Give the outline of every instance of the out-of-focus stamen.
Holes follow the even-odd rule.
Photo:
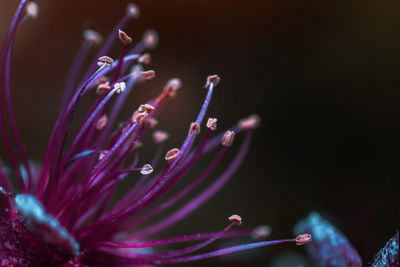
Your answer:
[[[83,32],[84,39],[91,44],[96,46],[100,46],[102,44],[103,40],[103,38],[101,34],[93,30],[89,29]]]
[[[26,4],[25,11],[26,9],[26,14],[33,19],[34,19],[38,16],[39,10],[39,9],[38,5],[34,2],[29,2]]]
[[[147,71],[142,71],[141,73],[141,77],[142,75],[143,79],[148,80],[154,79],[155,77],[155,71],[153,70],[149,70]]]
[[[126,12],[127,16],[128,16],[135,19],[139,18],[140,14],[140,10],[137,5],[136,5],[132,3],[131,3],[127,5]]]
[[[253,114],[248,117],[240,120],[238,122],[238,126],[241,130],[245,131],[249,130],[253,130],[259,127],[261,121],[261,117],[259,115]]]
[[[138,63],[145,64],[150,64],[151,60],[151,55],[148,53],[146,53],[144,54],[138,58]]]
[[[230,147],[233,143],[235,135],[236,134],[232,131],[226,131],[222,138],[221,142],[223,146]]]
[[[100,117],[96,123],[96,129],[99,130],[103,129],[107,123],[108,122],[108,118],[106,114],[104,114],[101,118]]]
[[[99,162],[102,158],[103,160],[103,157],[110,151],[108,150],[103,150],[99,155],[98,160],[99,158]]]
[[[271,231],[271,227],[267,225],[263,225],[255,228],[251,233],[251,237],[255,240],[259,240],[264,239],[270,235]]]
[[[143,104],[142,106],[141,104],[138,110],[140,112],[147,112],[149,113],[155,109],[155,107],[149,104]]]
[[[108,93],[111,89],[110,84],[107,80],[107,82],[99,84],[96,90],[97,94],[101,95],[104,94]]]
[[[153,133],[153,139],[155,143],[159,144],[163,142],[168,139],[169,135],[168,133],[164,131],[158,130]]]
[[[136,141],[133,146],[132,149],[133,150],[135,150],[139,148],[143,147],[143,143],[139,141]]]
[[[158,123],[158,122],[155,118],[148,116],[150,117],[147,117],[144,121],[146,129],[151,129],[155,127]]]
[[[172,97],[176,95],[176,91],[180,88],[182,87],[182,83],[180,79],[178,78],[172,78],[174,79],[170,79],[164,87],[162,91],[168,94],[168,96]]]
[[[145,45],[148,49],[153,49],[157,47],[158,43],[158,35],[156,31],[151,29],[146,31],[145,31],[143,35],[143,41]]]

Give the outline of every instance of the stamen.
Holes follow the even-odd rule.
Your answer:
[[[98,158],[100,162],[101,158],[102,160],[103,158],[109,151],[110,150],[103,150],[100,154]]]
[[[39,9],[38,5],[34,2],[28,2],[26,5],[25,9],[28,16],[32,18],[33,19],[34,19],[38,16],[39,10]]]
[[[221,142],[223,146],[229,147],[233,144],[235,133],[232,131],[226,131],[222,138]]]
[[[261,121],[261,117],[255,114],[253,114],[248,117],[240,120],[238,122],[238,127],[242,130],[244,131],[253,130],[259,127]]]
[[[93,30],[89,29],[83,32],[84,39],[90,43],[91,44],[96,46],[100,46],[102,44],[103,40],[103,38],[101,34]]]
[[[114,91],[115,89],[118,94],[119,94],[123,92],[126,88],[126,86],[125,82],[121,82],[119,83],[115,83],[114,86]]]
[[[136,141],[133,146],[132,149],[133,150],[135,150],[141,147],[143,147],[143,143],[139,141]]]
[[[238,215],[233,215],[229,217],[228,220],[232,222],[233,223],[234,223],[238,226],[240,226],[242,223],[242,218]]]
[[[143,35],[143,41],[145,45],[148,49],[155,49],[158,44],[158,35],[156,31],[151,29],[146,31],[145,31]]]
[[[259,240],[264,239],[270,235],[271,231],[271,227],[267,225],[263,225],[255,228],[251,233],[251,237],[255,240]]]
[[[101,56],[98,60],[97,66],[100,67],[111,67],[113,62],[113,59],[107,56]]]
[[[141,76],[146,80],[150,80],[154,78],[155,78],[155,71],[153,70],[149,70],[147,71],[143,71],[141,72]]]
[[[96,129],[99,130],[103,129],[107,123],[108,122],[108,118],[106,114],[104,115],[99,119],[98,120],[96,123]]]
[[[107,82],[99,84],[96,90],[97,94],[102,95],[108,93],[111,89],[110,84],[107,80]]]
[[[158,122],[155,118],[151,117],[147,117],[144,121],[146,129],[151,129],[155,127],[158,123]]]
[[[207,81],[205,86],[203,86],[207,89],[209,89],[209,88],[211,84],[211,82],[214,86],[215,87],[220,81],[220,77],[217,75],[211,75],[207,77]]]
[[[153,169],[151,165],[150,164],[146,164],[141,168],[140,173],[143,175],[147,175],[153,172]]]
[[[169,135],[168,133],[164,131],[158,130],[153,133],[153,139],[155,143],[159,144],[163,142],[168,139]]]
[[[131,3],[127,5],[126,12],[127,16],[128,16],[135,19],[139,18],[140,14],[140,10],[137,5],[136,5],[132,3]]]
[[[149,113],[155,109],[155,107],[149,104],[143,104],[142,106],[141,104],[138,110],[140,112],[147,112]]]
[[[134,122],[135,120],[138,124],[139,123],[145,118],[149,115],[148,114],[147,112],[140,112],[142,113],[138,113],[134,118]]]
[[[215,118],[209,118],[206,125],[207,127],[208,128],[212,130],[213,131],[215,131],[217,128],[217,119]]]
[[[190,126],[190,128],[188,134],[190,135],[194,134],[198,135],[200,132],[200,125],[198,123],[194,122],[192,122]]]
[[[177,148],[175,148],[170,150],[166,153],[165,160],[166,160],[170,163],[174,161],[178,156],[180,152],[181,151]]]
[[[127,45],[131,43],[132,42],[132,38],[125,33],[124,31],[120,30],[119,31],[119,38],[121,42],[125,45]]]
[[[312,237],[311,234],[302,234],[298,236],[297,236],[295,240],[296,240],[296,245],[303,245],[307,243],[312,241]]]
[[[150,64],[151,60],[151,55],[148,53],[146,53],[144,54],[138,58],[138,62],[142,64]]]
[[[172,78],[174,79],[170,79],[164,87],[163,90],[165,92],[169,95],[168,96],[172,97],[176,95],[176,91],[183,86],[180,79],[178,78]]]
[[[109,80],[106,76],[102,76],[98,78],[96,82],[99,84],[101,83],[105,83],[109,81]]]

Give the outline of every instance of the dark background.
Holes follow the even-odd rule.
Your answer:
[[[141,103],[158,93],[166,81],[172,77],[180,77],[184,85],[177,98],[170,102],[160,120],[160,128],[167,129],[173,136],[168,143],[170,147],[179,145],[185,136],[189,124],[195,117],[205,93],[201,88],[208,74],[218,73],[222,80],[215,93],[209,114],[219,118],[219,130],[234,124],[240,118],[252,113],[260,114],[263,119],[262,126],[258,129],[248,158],[229,184],[200,209],[170,230],[161,233],[160,237],[223,229],[229,215],[236,213],[243,217],[245,227],[268,223],[273,229],[271,239],[293,237],[292,229],[296,222],[315,209],[328,219],[344,233],[359,252],[365,263],[369,263],[375,254],[394,233],[400,221],[398,184],[399,125],[400,69],[400,2],[363,0],[340,1],[264,0],[237,1],[137,0],[143,14],[140,19],[130,24],[126,31],[139,41],[142,32],[148,28],[156,28],[160,37],[160,47],[152,52],[153,61],[149,68],[157,70],[156,80],[137,88],[124,109],[125,119]],[[128,1],[59,1],[39,0],[40,14],[37,20],[23,25],[17,39],[13,63],[14,103],[19,126],[30,158],[40,160],[43,156],[48,137],[58,111],[58,104],[72,58],[79,47],[83,30],[91,27],[107,35],[123,13]],[[243,253],[240,257],[215,259],[194,263],[190,266],[209,264],[223,266],[296,266],[298,262],[305,266],[303,250],[290,244]],[[0,11],[0,40],[4,38],[16,6],[16,1],[2,0]],[[289,259],[294,258],[294,263],[283,263],[282,258]],[[118,57],[118,47],[109,56]]]

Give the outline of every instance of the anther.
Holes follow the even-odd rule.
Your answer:
[[[127,45],[131,43],[132,42],[132,38],[129,36],[123,31],[119,29],[118,34],[120,41],[125,45]]]
[[[182,86],[181,80],[177,78],[172,78],[174,79],[170,79],[164,87],[163,91],[168,93],[169,96],[172,97],[176,95],[176,91]]]
[[[181,151],[177,148],[175,148],[170,150],[166,153],[165,160],[166,160],[170,163],[175,160],[178,156],[180,152]]]
[[[113,61],[113,59],[107,56],[103,56],[98,59],[98,61],[97,66],[100,67],[108,67],[112,65]]]
[[[32,18],[33,19],[34,19],[38,16],[39,10],[39,9],[38,5],[34,2],[28,2],[26,5],[25,9],[28,16]]]
[[[142,106],[141,104],[138,110],[140,112],[147,112],[149,113],[155,109],[154,106],[153,106],[149,104],[143,104]]]
[[[155,143],[159,144],[163,142],[168,139],[169,135],[167,132],[158,130],[153,133],[153,139]]]
[[[99,84],[96,90],[97,94],[101,95],[107,93],[111,90],[110,83],[108,82],[103,83]]]
[[[188,134],[190,135],[194,134],[198,135],[200,132],[200,125],[198,123],[194,122],[192,122],[190,126]]]
[[[119,94],[123,92],[126,88],[126,86],[125,82],[121,82],[119,83],[115,83],[114,86],[114,91],[115,89],[118,94]]]
[[[223,146],[229,147],[233,144],[235,133],[232,131],[226,131],[222,138],[221,142]]]
[[[251,237],[256,240],[264,239],[270,235],[271,231],[271,227],[267,225],[263,225],[255,228],[251,233]]]
[[[145,64],[150,64],[151,60],[151,55],[148,53],[146,53],[144,54],[138,58],[138,63]]]
[[[238,226],[240,226],[242,224],[242,220],[241,216],[237,215],[233,215],[229,217],[228,220],[232,222],[233,223],[234,223]]]
[[[91,44],[97,46],[101,45],[102,41],[103,43],[103,38],[101,34],[93,30],[89,29],[83,32],[84,39],[90,43]]]
[[[138,123],[140,123],[142,120],[148,116],[147,112],[141,112],[143,113],[139,113],[135,116],[134,121]]]
[[[210,85],[213,84],[214,88],[220,81],[220,77],[217,75],[211,75],[207,77],[207,81],[205,86],[203,86],[207,89],[209,89]]]
[[[144,120],[145,128],[150,129],[154,128],[158,123],[158,121],[154,118],[149,116]]]
[[[141,81],[139,80],[143,79],[142,73],[143,69],[141,65],[137,64],[135,65],[133,65],[130,71],[133,79],[136,80]]]
[[[133,150],[135,150],[139,148],[143,147],[143,143],[139,141],[136,141],[133,146],[132,149]]]
[[[209,118],[206,125],[207,127],[208,128],[212,130],[213,131],[215,131],[217,128],[217,119],[215,118]]]
[[[311,241],[312,241],[312,237],[311,234],[302,234],[298,236],[297,236],[295,240],[296,241],[296,245],[303,245]]]
[[[105,157],[104,156],[110,151],[108,150],[104,150],[100,153],[99,158],[99,160],[103,160],[101,159]]]
[[[158,35],[156,31],[151,29],[146,31],[145,31],[143,35],[143,41],[145,45],[148,49],[153,49],[157,46],[158,42]]]
[[[99,130],[103,129],[107,123],[108,122],[108,118],[106,114],[104,114],[101,118],[100,117],[96,123],[96,129]]]
[[[153,169],[151,165],[150,164],[146,164],[141,168],[140,173],[143,175],[147,175],[153,172]]]
[[[240,120],[238,122],[238,126],[241,130],[245,131],[257,129],[260,124],[261,120],[260,116],[256,115],[257,114],[253,114],[248,117]]]
[[[140,15],[140,10],[137,5],[136,5],[132,3],[131,3],[127,5],[126,11],[126,15],[132,18],[137,19]]]
[[[151,79],[155,78],[155,71],[153,70],[150,70],[146,71],[142,71],[141,73],[141,77],[142,75],[143,79],[147,80],[151,80]]]
[[[96,82],[98,83],[96,84],[105,83],[109,81],[107,77],[106,76],[102,76],[98,78]]]

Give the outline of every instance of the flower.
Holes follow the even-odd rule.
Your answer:
[[[113,132],[111,131],[120,109],[135,84],[153,79],[156,73],[151,70],[143,71],[141,65],[135,65],[130,73],[126,70],[133,62],[148,64],[151,56],[144,51],[156,47],[158,38],[154,30],[146,31],[143,38],[130,50],[133,40],[123,29],[130,20],[139,16],[139,9],[133,4],[128,5],[126,13],[100,49],[96,58],[83,75],[83,82],[78,81],[86,55],[91,47],[101,45],[103,37],[92,29],[84,32],[84,41],[73,65],[66,86],[58,118],[51,134],[43,161],[41,166],[28,162],[16,124],[11,103],[10,68],[12,50],[17,30],[29,17],[36,18],[39,10],[35,3],[21,0],[16,12],[3,48],[0,60],[0,104],[7,103],[0,110],[0,130],[11,164],[11,171],[4,167],[0,167],[0,266],[91,266],[181,263],[212,257],[247,249],[288,242],[302,244],[312,240],[310,235],[295,238],[246,244],[195,255],[189,255],[222,238],[249,235],[252,231],[232,229],[238,224],[239,215],[229,216],[230,224],[220,231],[153,240],[154,236],[185,217],[217,193],[232,176],[245,157],[251,141],[252,132],[259,124],[261,118],[253,115],[226,131],[212,136],[217,127],[217,119],[210,119],[206,131],[196,148],[195,141],[200,132],[213,92],[220,79],[217,75],[210,75],[207,79],[205,100],[195,121],[190,125],[188,135],[180,147],[169,150],[165,155],[164,167],[156,167],[162,153],[161,143],[169,136],[163,131],[154,131],[154,140],[159,147],[153,160],[138,168],[140,139],[157,125],[156,118],[165,103],[183,85],[179,79],[171,79],[158,96],[139,106],[137,110]],[[222,159],[233,143],[235,135],[244,133],[245,137],[235,157],[223,173],[201,192],[168,216],[150,224],[150,219],[173,206],[205,180]],[[172,196],[165,195],[183,179],[197,161],[218,147],[220,151],[206,168],[180,191]],[[70,128],[82,95],[98,93],[98,98],[89,109],[73,136]],[[135,171],[141,175],[136,184],[114,205],[110,201],[119,182]],[[194,245],[164,252],[145,253],[139,249],[189,241],[199,241]],[[106,56],[111,46],[118,39],[123,43],[118,61]],[[11,185],[11,178],[14,174],[18,183],[18,190]],[[115,94],[118,98],[115,103],[110,105]],[[80,84],[75,92],[75,84]],[[68,136],[73,138],[67,143]],[[7,132],[7,124],[11,132]]]

